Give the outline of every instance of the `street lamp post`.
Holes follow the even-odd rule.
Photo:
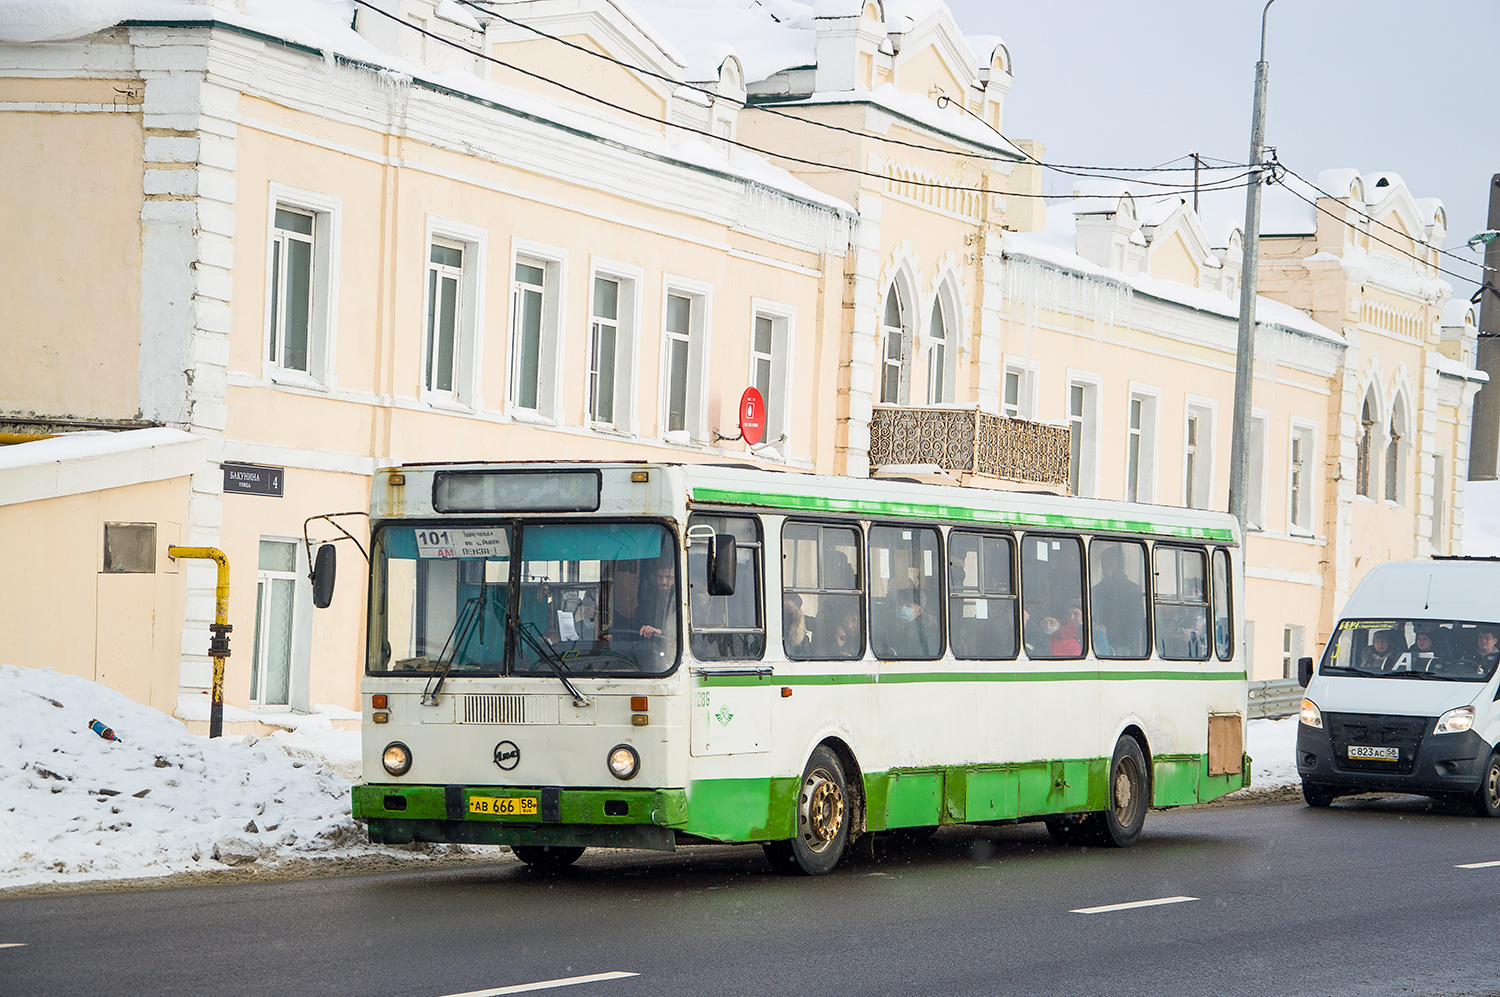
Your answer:
[[[1269,8],[1276,0],[1268,0],[1263,8],[1260,56],[1256,66],[1249,163],[1249,183],[1247,187],[1243,248],[1242,273],[1233,413],[1229,494],[1229,511],[1238,519],[1243,536],[1248,506],[1249,434],[1251,416],[1256,313],[1258,250],[1260,231],[1260,203],[1264,169],[1265,102],[1268,66],[1265,56],[1266,25]]]

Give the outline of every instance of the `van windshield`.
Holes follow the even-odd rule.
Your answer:
[[[1363,676],[1412,680],[1438,680],[1485,682],[1495,673],[1500,656],[1500,624],[1423,619],[1419,620],[1347,620],[1340,623],[1320,670],[1322,674]]]

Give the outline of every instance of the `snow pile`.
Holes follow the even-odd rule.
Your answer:
[[[358,733],[335,731],[327,720],[312,720],[297,731],[263,739],[227,737],[212,740],[189,733],[180,722],[88,680],[52,671],[0,665],[0,887],[139,877],[252,865],[264,867],[295,860],[384,855],[418,860],[456,849],[442,847],[423,854],[369,844],[362,827],[350,817],[350,777],[358,774]],[[95,718],[112,728],[119,740],[106,741],[88,729]]]
[[[1295,761],[1295,744],[1299,717],[1295,715],[1279,719],[1258,719],[1249,721],[1246,733],[1246,751],[1252,758],[1251,790],[1273,789],[1300,783]]]

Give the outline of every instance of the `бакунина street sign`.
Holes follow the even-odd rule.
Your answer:
[[[225,493],[236,493],[278,497],[283,497],[284,468],[276,467],[230,463],[222,463],[221,467],[223,471],[223,488]]]

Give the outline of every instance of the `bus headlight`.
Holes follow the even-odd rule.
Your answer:
[[[382,765],[388,773],[394,776],[400,776],[409,771],[412,763],[412,758],[410,750],[407,746],[399,742],[393,742],[384,749],[382,756]]]
[[[1434,730],[1434,734],[1458,733],[1470,730],[1473,724],[1475,712],[1473,706],[1465,706],[1447,711],[1438,718]]]
[[[1321,712],[1317,706],[1309,699],[1304,698],[1301,703],[1300,716],[1300,723],[1313,728],[1322,729],[1323,723]]]
[[[640,762],[639,757],[634,748],[626,744],[621,744],[611,749],[608,758],[608,766],[612,774],[617,778],[623,780],[630,780],[637,774]]]

